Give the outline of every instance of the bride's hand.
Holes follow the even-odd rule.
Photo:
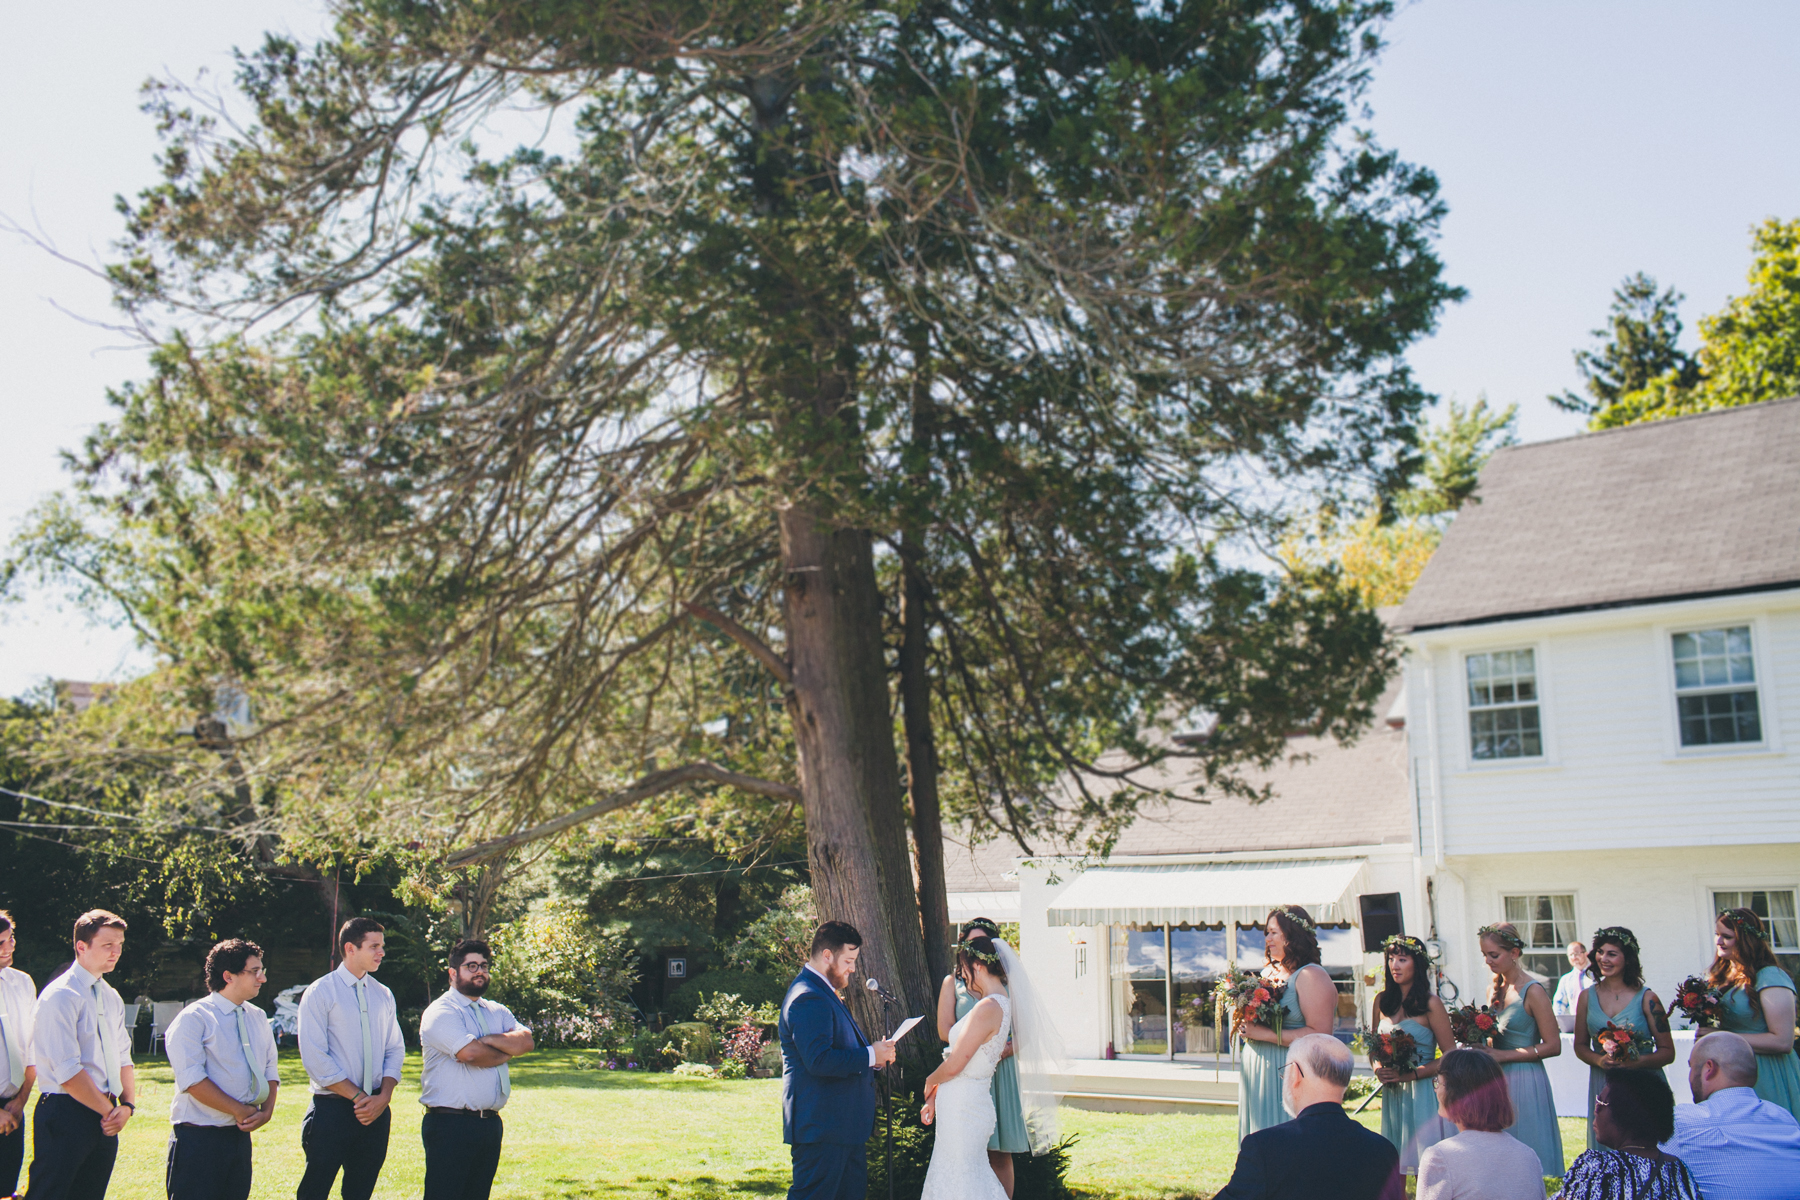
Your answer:
[[[921,1111],[921,1121],[923,1125],[929,1126],[933,1123],[935,1115],[935,1106],[932,1100],[928,1099],[923,1105]]]

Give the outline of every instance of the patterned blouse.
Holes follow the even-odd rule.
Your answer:
[[[1701,1200],[1701,1195],[1686,1166],[1680,1159],[1672,1157],[1657,1160],[1605,1148],[1596,1148],[1580,1154],[1566,1172],[1562,1187],[1552,1200]]]

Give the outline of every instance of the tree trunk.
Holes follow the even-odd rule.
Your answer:
[[[906,848],[906,827],[881,636],[881,605],[868,532],[831,527],[811,504],[791,504],[778,515],[786,573],[785,621],[792,666],[791,709],[806,820],[809,862],[820,918],[850,921],[863,935],[859,971],[847,997],[854,1014],[870,1035],[884,1034],[898,1019],[927,1012],[931,995]],[[865,981],[877,978],[907,1009],[889,1016]],[[909,1058],[934,1048],[935,1038],[907,1037]]]
[[[924,937],[924,950],[929,976],[939,981],[952,971],[948,938],[949,922],[938,784],[938,764],[930,715],[924,583],[916,571],[917,547],[910,534],[902,540],[902,642],[900,654],[901,695],[907,746],[908,777],[919,908]]]

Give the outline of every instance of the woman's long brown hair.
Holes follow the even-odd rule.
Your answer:
[[[1761,1016],[1761,1009],[1755,985],[1756,976],[1765,967],[1779,965],[1768,942],[1767,934],[1760,917],[1750,909],[1739,907],[1720,912],[1718,919],[1725,922],[1735,935],[1735,954],[1717,956],[1708,972],[1708,981],[1720,988],[1741,987],[1752,1010]]]

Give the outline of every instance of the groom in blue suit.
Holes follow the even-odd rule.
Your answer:
[[[862,939],[857,930],[845,922],[829,921],[821,925],[812,939],[809,960],[790,984],[782,1006],[778,1028],[783,1060],[783,1137],[791,1147],[793,1178],[788,1200],[864,1200],[867,1185],[866,1144],[872,1135],[877,1104],[874,1071],[895,1061],[893,1041],[869,1042],[838,995],[854,975]]]

